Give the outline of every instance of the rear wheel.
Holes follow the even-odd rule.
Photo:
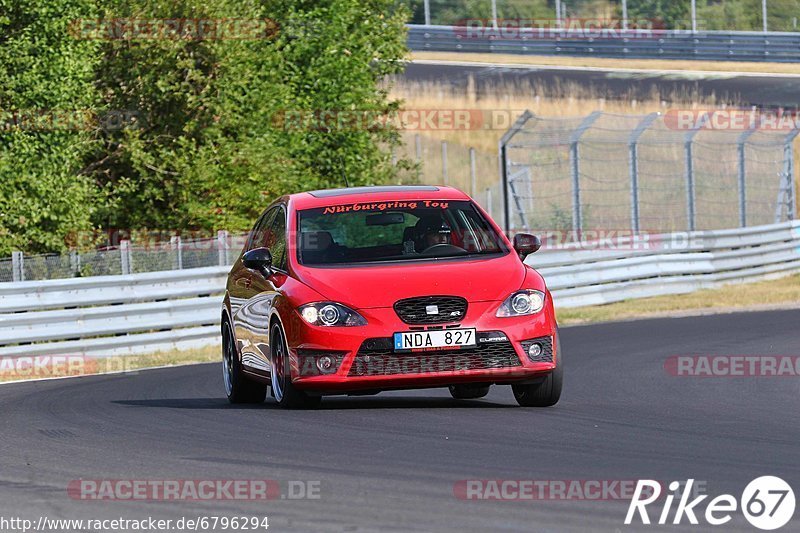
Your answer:
[[[312,396],[294,387],[291,380],[290,365],[288,350],[283,332],[279,324],[275,322],[271,329],[271,358],[272,362],[271,371],[271,377],[272,391],[276,401],[283,408],[310,408],[319,405],[321,401],[321,396]]]
[[[563,375],[563,367],[562,352],[559,338],[556,332],[556,348],[557,366],[544,380],[536,384],[518,385],[512,385],[512,389],[516,400],[520,406],[527,407],[549,407],[558,403],[562,391]]]
[[[266,385],[249,379],[242,372],[241,365],[230,325],[226,320],[223,324],[222,350],[223,354],[223,380],[227,397],[232,404],[252,403],[262,403],[266,396]]]
[[[490,392],[490,385],[450,385],[449,389],[451,396],[455,399],[477,399],[485,397]]]

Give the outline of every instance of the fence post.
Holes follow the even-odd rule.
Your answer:
[[[447,161],[448,157],[447,150],[447,141],[442,141],[441,145],[442,161],[442,170],[443,184],[447,186],[449,181],[448,178],[448,168]]]
[[[18,251],[12,251],[12,281],[16,282],[19,281],[25,281],[24,268],[24,257],[22,252]]]
[[[226,266],[228,263],[227,257],[228,245],[228,232],[224,230],[219,230],[217,236],[218,262],[218,266]]]
[[[418,182],[422,175],[422,154],[421,139],[420,134],[416,133],[415,136],[415,147],[417,167],[417,176]]]
[[[497,19],[498,19],[497,10],[497,0],[491,0],[491,5],[492,23],[493,29],[497,30],[498,26]]]
[[[81,268],[81,259],[80,255],[77,250],[74,249],[69,251],[70,268],[73,275],[73,277],[79,277]]]
[[[629,167],[631,183],[631,226],[634,234],[638,234],[640,230],[639,192],[638,181],[638,142],[641,136],[660,115],[660,113],[653,113],[646,116],[636,127],[631,134],[629,141]]]
[[[177,270],[182,270],[183,266],[182,253],[182,241],[180,235],[176,235],[170,237],[170,245],[171,249],[175,254],[175,259],[174,268]]]
[[[476,153],[474,148],[469,148],[470,168],[470,176],[471,180],[470,185],[470,192],[472,197],[475,197],[477,190],[476,162]]]
[[[599,111],[595,111],[588,116],[584,118],[582,122],[570,137],[570,164],[572,179],[573,226],[572,229],[580,234],[583,224],[580,191],[580,160],[578,147],[580,139],[585,132],[603,113]]]
[[[746,154],[745,149],[748,138],[755,133],[756,129],[753,124],[748,129],[739,136],[737,141],[738,161],[738,183],[739,205],[739,221],[740,227],[746,227],[747,223],[746,206],[747,202],[746,189]]]
[[[517,119],[510,129],[505,132],[498,144],[498,152],[502,191],[503,213],[503,228],[507,235],[510,235],[510,206],[508,194],[509,180],[509,169],[508,150],[509,144],[513,138],[525,125],[534,116],[529,110],[525,110]]]
[[[131,274],[132,270],[131,266],[130,245],[130,241],[126,240],[120,240],[120,249],[121,271],[122,274],[125,275]]]
[[[696,227],[695,192],[695,181],[693,159],[693,142],[695,137],[705,126],[710,119],[708,115],[705,115],[694,129],[686,133],[684,141],[685,163],[685,174],[687,201],[687,219],[688,231],[695,231]]]
[[[426,26],[429,26],[431,23],[430,4],[430,0],[424,0],[423,9],[424,7],[424,22]]]
[[[800,133],[800,126],[796,126],[784,139],[784,174],[783,179],[785,184],[779,187],[779,191],[778,200],[776,206],[776,215],[775,222],[780,222],[781,216],[780,215],[782,195],[786,197],[785,203],[787,210],[787,220],[795,220],[797,207],[796,187],[794,173],[794,158],[793,145],[794,141]]]
[[[487,187],[485,191],[486,193],[486,199],[487,213],[489,214],[490,218],[493,218],[492,211],[492,192],[491,187]]]

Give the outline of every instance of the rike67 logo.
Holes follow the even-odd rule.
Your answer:
[[[689,523],[695,525],[699,524],[698,516],[710,525],[721,526],[731,521],[733,515],[739,508],[747,521],[753,526],[761,530],[776,530],[787,524],[793,517],[796,504],[795,495],[790,485],[780,478],[772,476],[764,476],[753,480],[747,485],[738,501],[733,495],[723,494],[715,497],[706,503],[705,512],[701,512],[701,505],[709,495],[700,495],[690,501],[694,479],[689,479],[685,484],[674,480],[668,486],[669,492],[664,499],[662,508],[656,523],[663,526],[668,523],[674,500],[678,500],[671,524],[678,525],[685,518]],[[638,480],[624,523],[629,526],[637,515],[642,524],[652,524],[647,507],[657,501],[662,495],[662,485],[656,480]]]

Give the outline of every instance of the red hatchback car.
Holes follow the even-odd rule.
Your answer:
[[[449,187],[417,186],[387,186],[314,191],[284,196],[267,209],[256,224],[243,251],[230,271],[222,313],[223,377],[228,399],[235,403],[264,401],[268,385],[279,406],[306,407],[316,406],[325,394],[365,395],[385,390],[448,387],[454,399],[484,398],[492,384],[511,385],[517,402],[523,406],[551,406],[558,402],[562,386],[561,352],[552,299],[540,274],[522,262],[525,256],[539,249],[539,239],[529,235],[516,235],[512,244],[487,214],[464,193]]]

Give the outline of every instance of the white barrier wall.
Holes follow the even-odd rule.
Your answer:
[[[218,343],[222,296],[229,267],[210,267],[187,270],[0,284],[0,357],[79,354],[91,356],[105,356],[189,348]],[[635,241],[593,242],[568,245],[562,249],[544,249],[526,260],[544,275],[558,308],[591,305],[666,294],[681,294],[726,283],[751,281],[800,271],[800,221],[731,230],[648,236]]]

